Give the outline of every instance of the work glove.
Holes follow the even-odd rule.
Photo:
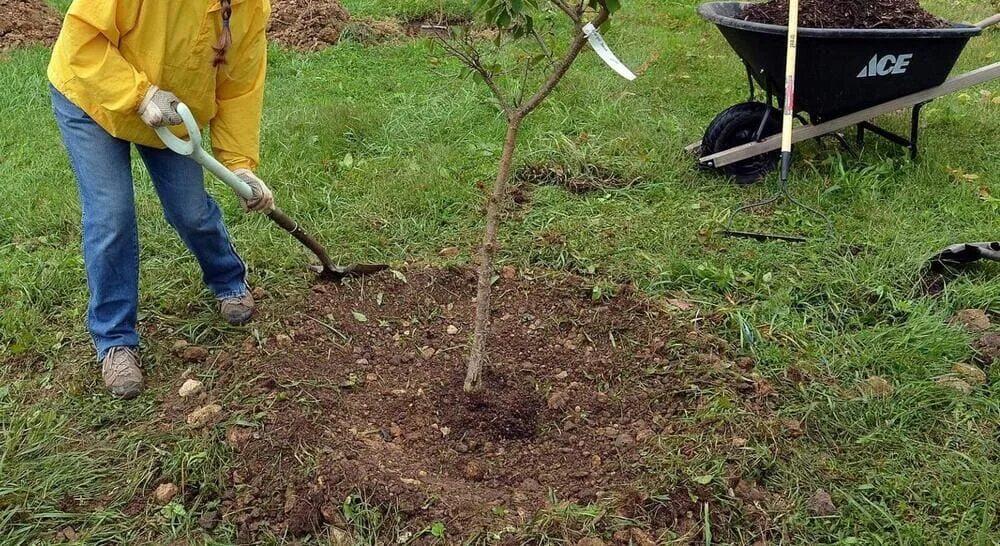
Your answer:
[[[154,85],[150,86],[138,109],[138,113],[147,126],[154,128],[177,125],[183,121],[176,108],[180,102],[177,96]]]
[[[260,212],[266,214],[274,210],[274,199],[273,194],[269,188],[254,173],[247,169],[238,169],[234,171],[237,176],[249,185],[253,193],[253,198],[249,199],[241,199],[245,211],[250,212]]]

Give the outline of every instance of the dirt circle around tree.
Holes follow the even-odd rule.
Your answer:
[[[61,18],[58,12],[43,0],[0,0],[0,51],[37,44],[46,45],[52,45],[58,35],[61,24]]]
[[[269,534],[300,536],[319,532],[325,524],[344,527],[341,507],[354,494],[395,513],[411,526],[444,522],[452,538],[523,523],[561,503],[622,505],[635,498],[634,484],[650,472],[643,460],[660,438],[683,428],[682,417],[698,404],[695,383],[721,381],[753,397],[755,386],[740,379],[752,366],[747,358],[735,358],[728,343],[691,325],[674,311],[624,287],[609,301],[595,301],[587,282],[574,276],[527,278],[507,267],[495,287],[493,327],[490,342],[491,363],[482,392],[469,397],[461,389],[474,310],[475,274],[468,270],[421,269],[378,276],[344,286],[314,285],[307,303],[283,325],[284,332],[258,346],[248,342],[239,353],[225,358],[215,392],[238,389],[241,401],[226,408],[254,426],[230,426],[226,436],[236,452],[230,490],[224,497],[222,512],[236,527],[243,542]],[[685,492],[670,511],[659,508],[658,527],[674,529],[694,526],[695,501]]]

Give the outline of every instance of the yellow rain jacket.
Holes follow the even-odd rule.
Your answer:
[[[210,126],[214,154],[228,167],[255,169],[259,161],[260,122],[266,65],[266,25],[270,12],[270,0],[233,0],[231,22],[233,42],[227,53],[225,65],[213,67],[214,47],[222,30],[221,8],[218,0],[74,0],[70,6],[48,68],[48,77],[52,85],[114,137],[148,146],[164,148],[153,130],[146,126],[136,111],[151,83],[175,94],[190,107],[199,123]],[[181,125],[171,129],[179,136],[187,136]]]

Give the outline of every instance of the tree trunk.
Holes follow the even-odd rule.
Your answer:
[[[510,177],[517,138],[523,118],[518,111],[509,116],[507,133],[496,180],[491,195],[487,201],[486,220],[486,228],[478,256],[479,260],[474,339],[469,358],[464,388],[467,393],[476,392],[480,387],[482,373],[487,353],[486,345],[491,315],[491,285],[493,274],[493,258],[496,251],[498,225],[509,201],[508,190],[508,181]]]

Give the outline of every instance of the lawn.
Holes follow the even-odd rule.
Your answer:
[[[996,368],[987,368],[987,382],[966,394],[936,383],[957,362],[972,362],[974,337],[949,321],[954,312],[970,307],[1000,314],[1000,266],[985,264],[950,282],[938,296],[926,297],[916,287],[924,258],[948,244],[1000,237],[1000,82],[936,100],[925,108],[921,159],[911,163],[898,148],[872,138],[858,159],[829,142],[804,144],[797,150],[791,187],[799,197],[831,216],[837,237],[825,239],[823,219],[790,206],[740,219],[746,226],[814,234],[805,244],[760,243],[717,236],[733,206],[769,194],[775,177],[745,189],[695,167],[683,147],[698,139],[716,113],[746,98],[744,69],[714,27],[697,18],[690,0],[628,1],[606,37],[626,64],[646,67],[638,81],[627,84],[587,53],[521,134],[519,163],[596,164],[637,181],[628,187],[580,194],[545,185],[504,225],[499,261],[523,269],[567,271],[586,276],[598,287],[629,281],[654,299],[688,301],[697,309],[688,317],[754,356],[759,371],[777,390],[777,414],[803,428],[795,437],[756,442],[731,461],[712,448],[721,438],[684,438],[703,448],[671,453],[681,439],[663,438],[659,453],[664,491],[707,476],[712,496],[704,511],[735,503],[720,469],[738,467],[785,502],[769,514],[769,536],[781,543],[943,544],[1000,542],[1000,447],[997,442],[1000,407]],[[0,544],[51,542],[67,527],[85,543],[230,543],[236,531],[225,522],[209,535],[199,528],[198,517],[218,504],[233,456],[221,435],[160,426],[161,402],[175,395],[179,377],[189,367],[169,350],[178,338],[219,350],[276,334],[281,317],[308,293],[307,255],[263,217],[243,215],[228,189],[210,182],[251,273],[251,283],[267,290],[263,319],[243,329],[222,326],[194,262],[164,220],[149,180],[137,164],[137,204],[142,242],[141,315],[149,391],[135,402],[115,401],[104,393],[84,326],[86,295],[75,184],[51,114],[44,75],[49,51],[35,47],[0,55],[0,425]],[[492,178],[505,126],[485,91],[440,50],[419,39],[366,46],[350,40],[314,54],[271,49],[261,172],[283,207],[329,243],[336,260],[385,261],[398,268],[468,263],[480,235],[483,198],[475,183]],[[345,1],[356,17],[404,17],[467,10],[459,0]],[[165,479],[192,485],[199,495],[161,509],[134,507]],[[956,70],[968,70],[1000,60],[1000,32],[971,41]],[[991,2],[927,0],[925,6],[951,19],[977,21],[991,13]],[[833,516],[816,517],[808,505],[818,488],[829,492],[838,509]],[[692,419],[732,419],[723,396],[704,393],[712,403]],[[894,387],[887,397],[861,396],[858,385],[879,375]],[[753,543],[761,529],[726,530],[734,542]],[[906,116],[883,120],[889,127],[906,128]],[[462,249],[457,258],[438,255],[445,246]],[[214,371],[193,370],[209,383]]]

